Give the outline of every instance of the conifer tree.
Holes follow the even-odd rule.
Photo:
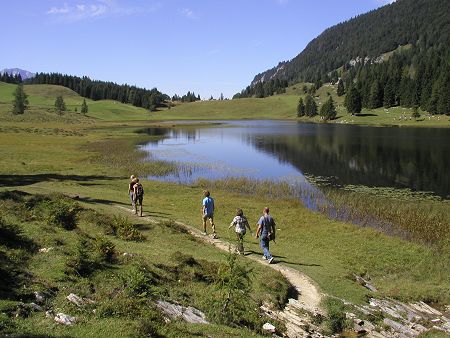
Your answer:
[[[312,117],[316,115],[317,115],[317,106],[312,96],[311,95],[307,95],[305,101],[305,113],[308,117]]]
[[[361,100],[361,96],[357,88],[352,85],[348,89],[345,100],[345,105],[347,109],[347,111],[353,115],[358,114],[361,112],[362,104]]]
[[[334,102],[331,96],[329,96],[328,100],[322,106],[320,112],[321,117],[326,121],[329,120],[336,118],[337,113],[334,104]]]
[[[297,108],[297,116],[300,117],[305,116],[305,106],[303,102],[303,98],[301,97],[300,97]]]
[[[372,84],[370,91],[369,100],[369,105],[368,103],[369,108],[373,109],[381,107],[383,103],[383,93],[378,81],[376,79]]]
[[[84,98],[81,108],[81,113],[85,115],[88,113],[88,107],[86,103],[86,101]]]
[[[28,107],[29,102],[28,101],[27,97],[28,97],[25,93],[23,89],[23,85],[19,84],[16,89],[14,95],[13,110],[13,114],[24,114],[25,111]]]
[[[66,106],[64,101],[62,97],[63,96],[58,96],[55,101],[55,106],[57,113],[61,115],[65,110],[66,112]]]
[[[339,78],[337,89],[337,95],[340,97],[345,94],[345,91],[343,81],[340,79]]]

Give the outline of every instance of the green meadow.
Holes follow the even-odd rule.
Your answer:
[[[244,257],[232,257],[189,236],[173,220],[201,229],[200,209],[203,189],[210,188],[216,203],[216,224],[220,238],[234,242],[234,234],[227,229],[238,206],[243,209],[253,229],[263,207],[270,206],[278,228],[277,242],[270,247],[278,262],[309,275],[324,293],[359,304],[365,303],[369,296],[390,297],[405,301],[422,300],[440,307],[450,304],[450,239],[445,231],[449,224],[448,216],[442,218],[443,237],[433,244],[386,235],[376,230],[331,220],[321,213],[310,211],[295,199],[274,197],[254,189],[244,190],[230,184],[202,181],[189,186],[145,180],[144,214],[155,222],[150,222],[130,214],[127,187],[129,175],[163,174],[176,169],[170,162],[142,162],[144,154],[135,149],[136,144],[150,138],[136,132],[139,128],[151,126],[161,120],[220,119],[294,119],[301,86],[289,88],[286,94],[266,98],[200,102],[178,105],[170,109],[154,112],[111,101],[87,101],[89,111],[86,117],[79,112],[83,99],[75,93],[59,86],[27,85],[24,91],[29,95],[30,107],[23,115],[13,116],[10,112],[14,85],[0,83],[0,230],[9,237],[0,240],[1,276],[11,285],[0,290],[0,329],[7,333],[64,336],[183,336],[246,337],[263,335],[260,328],[266,318],[258,316],[257,306],[267,299],[276,307],[282,307],[289,294],[289,283],[279,274]],[[449,126],[448,117],[399,122],[397,118],[405,112],[402,108],[371,112],[374,116],[351,117],[342,111],[340,98],[336,98],[339,114],[335,123],[354,123],[381,125]],[[179,320],[166,324],[154,306],[155,299],[165,299],[196,307],[205,312],[212,325],[187,324]],[[32,301],[32,291],[47,291],[46,307],[77,316],[79,323],[70,327],[57,324],[42,312],[31,312],[26,309],[16,317],[19,300]],[[221,312],[224,274],[231,273],[248,288],[243,301],[234,300],[231,314]],[[67,302],[64,298],[72,292],[96,302],[81,308]],[[77,220],[74,226],[66,227],[54,219],[61,208]],[[246,235],[245,248],[252,255],[261,256],[258,241]],[[379,291],[375,294],[354,281],[355,274],[369,279]],[[62,94],[68,109],[61,117],[54,111],[54,99]],[[335,88],[324,86],[318,92],[318,101],[324,102],[329,93],[335,96]],[[448,203],[431,202],[441,212],[450,216]],[[39,252],[39,248],[50,248],[50,252]],[[234,258],[239,268],[232,268]],[[363,207],[355,202],[355,210]]]

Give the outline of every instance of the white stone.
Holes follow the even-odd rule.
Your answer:
[[[54,318],[55,321],[61,324],[66,325],[71,325],[75,324],[76,320],[77,320],[76,317],[74,317],[67,315],[63,313],[58,313]]]
[[[271,333],[275,333],[276,331],[276,330],[275,326],[267,322],[263,326],[263,330],[264,330]]]

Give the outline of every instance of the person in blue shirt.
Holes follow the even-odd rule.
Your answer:
[[[206,223],[208,219],[210,223],[213,231],[213,238],[217,238],[214,221],[214,200],[211,196],[210,198],[210,193],[207,189],[203,192],[204,194],[204,198],[202,202],[202,215],[203,221],[204,235],[207,235],[206,227]]]
[[[263,259],[268,260],[268,263],[271,264],[274,258],[269,251],[269,244],[270,240],[275,240],[275,222],[273,218],[269,214],[269,208],[265,207],[263,211],[264,215],[260,218],[257,224],[257,228],[255,237],[260,239],[260,246],[263,250]]]

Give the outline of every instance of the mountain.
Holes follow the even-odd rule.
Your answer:
[[[6,68],[1,71],[0,70],[0,75],[4,73],[8,73],[8,74],[13,76],[20,75],[23,81],[24,80],[29,79],[34,77],[35,75],[36,74],[29,71],[17,68]]]
[[[449,113],[449,96],[446,83],[450,80],[450,67],[447,61],[450,55],[450,21],[448,17],[450,10],[450,0],[397,0],[397,1],[329,28],[309,43],[304,50],[290,61],[281,62],[276,66],[255,76],[251,84],[235,97],[265,97],[283,90],[279,89],[298,82],[313,82],[318,88],[322,82],[335,82],[342,77],[347,86],[355,83],[363,98],[363,106],[371,108],[383,103],[384,89],[393,97],[388,100],[390,106],[395,105],[409,106],[418,105],[424,110]],[[369,92],[372,86],[374,90],[379,86],[379,101],[371,106]],[[401,97],[409,93],[409,97]]]
[[[393,3],[354,18],[327,29],[321,34],[310,42],[302,52],[290,61],[281,63],[277,66],[255,76],[252,84],[261,81],[267,81],[273,78],[287,79],[290,83],[304,81],[315,82],[325,73],[330,72],[357,58],[375,58],[384,53],[394,50],[399,46],[410,44],[415,45],[420,44],[426,48],[435,45],[448,43],[450,35],[450,20],[447,19],[450,12],[450,2],[446,0],[398,0]]]

